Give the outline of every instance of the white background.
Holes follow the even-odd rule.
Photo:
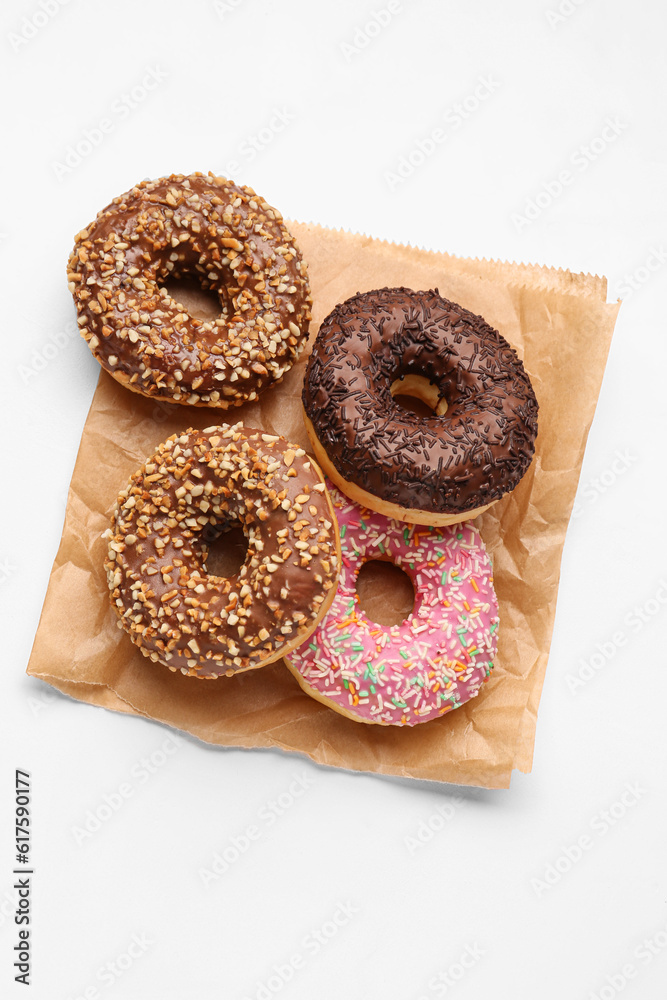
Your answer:
[[[659,1000],[667,975],[665,583],[665,304],[667,267],[666,7],[660,0],[481,0],[467,3],[403,0],[381,29],[372,14],[388,6],[384,0],[192,2],[44,2],[13,0],[2,8],[3,195],[0,209],[4,432],[0,590],[3,611],[2,768],[0,792],[0,996],[56,1000],[86,996],[106,1000],[266,998],[502,998]],[[608,275],[611,299],[624,296],[565,549],[553,645],[539,714],[533,772],[514,776],[510,791],[491,792],[345,773],[275,752],[220,751],[186,739],[168,756],[167,728],[69,701],[24,674],[63,520],[65,494],[99,368],[82,341],[66,332],[75,315],[64,272],[73,236],[111,198],[144,177],[198,169],[226,173],[235,161],[234,179],[250,184],[286,215],[458,254],[532,261]],[[31,771],[33,788],[33,986],[13,984],[13,768]],[[400,184],[388,177],[438,127],[447,138]],[[132,792],[95,833],[81,840],[76,831],[115,795],[123,784]],[[112,124],[96,147],[67,170],[57,166],[106,117]],[[207,886],[200,875],[219,853],[232,858],[239,858]],[[288,121],[252,155],[252,137],[278,123],[276,110]],[[152,69],[154,89],[125,101]],[[614,140],[596,143],[609,117],[617,123]],[[564,168],[574,177],[559,196],[554,182]],[[490,96],[473,98],[482,78],[492,82]],[[572,691],[572,679],[581,671],[591,679]],[[540,195],[528,224],[520,218]]]

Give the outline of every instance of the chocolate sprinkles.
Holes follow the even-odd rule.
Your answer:
[[[342,478],[384,501],[406,508],[441,514],[461,514],[494,502],[515,488],[532,461],[537,427],[538,404],[528,375],[519,357],[503,337],[482,318],[440,296],[437,290],[418,291],[402,288],[384,289],[357,294],[335,308],[321,325],[307,367],[302,395],[305,412],[334,468]],[[392,385],[410,375],[424,377],[437,388],[439,400],[446,400],[446,412],[422,417],[406,411],[392,395]]]

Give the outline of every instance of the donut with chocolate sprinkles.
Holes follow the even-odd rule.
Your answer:
[[[183,404],[227,408],[253,400],[289,370],[307,341],[312,304],[305,263],[279,212],[250,189],[211,174],[195,173],[144,181],[111,202],[88,227],[77,234],[68,265],[68,283],[76,304],[80,332],[104,369],[130,389],[145,396]],[[217,294],[222,314],[209,322],[191,315],[167,290],[165,281],[195,277],[203,290]]]
[[[118,626],[126,631],[144,655],[186,675],[210,679],[269,664],[302,643],[316,627],[334,598],[340,565],[340,547],[337,523],[321,472],[304,451],[279,436],[243,427],[240,423],[175,434],[159,446],[118,497],[107,533],[108,553],[105,565],[112,605],[118,616]],[[226,578],[209,574],[206,561],[212,539],[233,524],[240,524],[249,544],[245,562],[236,574]]]
[[[321,325],[308,361],[302,395],[305,423],[319,464],[335,485],[359,504],[405,522],[444,526],[473,518],[516,487],[532,462],[537,431],[538,404],[528,374],[514,349],[485,320],[441,296],[437,290],[419,291],[403,288],[386,288],[357,294],[335,308]],[[395,397],[414,396],[429,408],[423,416],[408,411]]]

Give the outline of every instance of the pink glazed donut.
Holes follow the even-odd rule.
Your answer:
[[[385,725],[412,726],[440,717],[476,696],[490,673],[497,648],[498,604],[493,585],[491,560],[472,521],[439,528],[408,524],[365,509],[342,495],[327,481],[340,529],[342,568],[338,590],[330,609],[308,641],[289,654],[285,661],[306,693],[355,721]],[[383,627],[371,621],[361,609],[355,583],[362,564],[372,559],[388,559],[407,573],[413,583],[415,598],[413,611],[400,625]]]

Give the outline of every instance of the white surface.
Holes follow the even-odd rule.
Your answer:
[[[2,9],[4,140],[2,213],[4,462],[0,586],[4,625],[0,850],[0,995],[27,995],[13,980],[14,911],[4,894],[12,886],[14,767],[33,773],[33,996],[34,1000],[233,998],[502,998],[659,1000],[667,980],[665,653],[665,335],[667,184],[665,6],[657,0],[570,0],[456,3],[408,0],[362,49],[360,31],[386,3],[244,0],[221,2],[69,2],[46,20],[35,2],[11,0]],[[218,751],[184,739],[174,754],[159,757],[168,729],[66,700],[24,674],[62,524],[65,495],[98,368],[83,342],[65,332],[75,315],[63,274],[73,235],[105,202],[143,177],[196,169],[224,171],[236,160],[235,175],[291,216],[461,254],[532,261],[607,274],[612,299],[635,271],[636,283],[621,311],[583,469],[579,502],[566,545],[553,646],[539,714],[533,771],[499,793],[343,773],[274,752]],[[421,167],[392,190],[385,176],[437,127],[447,137]],[[98,147],[59,180],[53,166],[104,117],[112,123]],[[199,872],[254,824],[257,837],[223,875],[205,887]],[[566,168],[573,182],[527,226],[512,219]],[[132,793],[95,834],[78,843],[75,830],[125,783]],[[607,118],[620,120],[614,140],[583,170],[579,148],[602,134]],[[613,652],[574,695],[566,682],[599,645]],[[125,94],[156,66],[165,76],[135,109],[123,111]],[[274,108],[290,119],[253,157],[249,138],[277,121]],[[481,77],[490,81],[478,106],[463,123],[454,107],[473,95]],[[24,43],[11,36],[31,27],[23,18],[46,22]],[[564,854],[584,835],[588,847],[574,864]],[[551,864],[564,870],[551,887],[539,889]],[[417,847],[410,841],[430,825],[440,829]],[[144,757],[164,763],[145,781]],[[610,828],[600,811],[612,807],[617,818]],[[573,12],[550,25],[558,5]],[[311,935],[325,924],[324,945]],[[269,804],[282,795],[282,816]]]

